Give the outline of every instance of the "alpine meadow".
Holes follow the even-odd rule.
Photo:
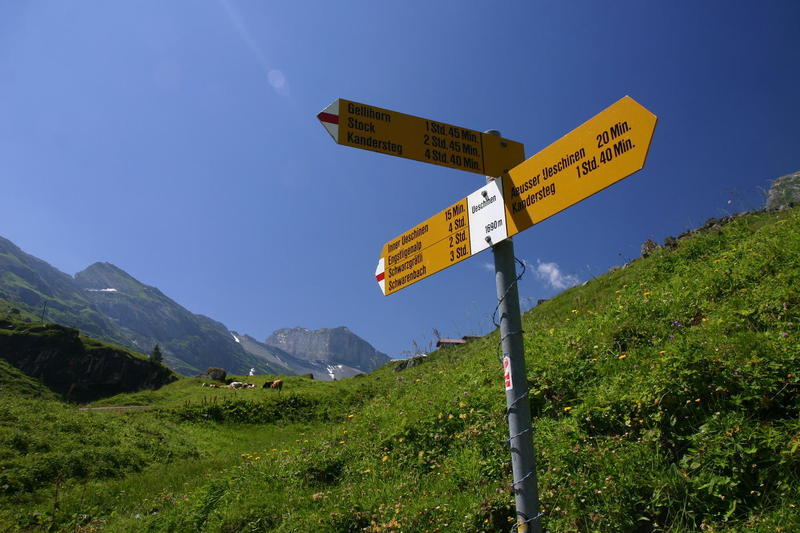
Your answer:
[[[390,362],[369,374],[325,382],[298,376],[283,377],[283,391],[260,388],[280,376],[241,377],[257,385],[254,391],[204,387],[205,378],[182,378],[158,388],[108,397],[85,406],[104,409],[83,410],[8,364],[0,367],[0,529],[8,531],[120,531],[385,532],[510,531],[515,521],[497,331],[466,345],[439,349],[425,357]],[[756,211],[717,219],[651,250],[642,257],[538,305],[522,317],[544,530],[548,531],[657,532],[787,532],[800,530],[800,347],[800,210],[791,208],[776,212]],[[0,336],[49,335],[32,316],[4,308]]]

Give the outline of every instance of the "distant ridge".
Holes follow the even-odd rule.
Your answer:
[[[313,374],[316,379],[338,379],[373,370],[390,359],[346,328],[323,329],[314,331],[298,328],[277,331],[264,343],[248,335],[230,331],[225,325],[206,316],[192,313],[167,296],[159,289],[142,283],[122,269],[108,262],[97,262],[72,277],[22,250],[9,240],[0,237],[0,306],[20,309],[49,321],[78,329],[85,334],[147,354],[158,344],[163,352],[165,363],[181,375],[195,375],[211,367],[223,367],[229,374],[246,375],[252,370],[259,374],[284,375]],[[282,348],[279,338],[291,339],[288,351]]]

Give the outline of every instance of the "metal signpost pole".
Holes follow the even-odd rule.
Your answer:
[[[499,302],[498,313],[499,315],[509,430],[509,443],[512,456],[513,490],[515,497],[518,533],[538,533],[542,532],[534,454],[528,388],[524,357],[524,350],[519,299],[513,242],[510,237],[492,247],[495,263],[496,289]],[[501,135],[493,130],[486,133]],[[487,182],[495,178],[487,176]]]

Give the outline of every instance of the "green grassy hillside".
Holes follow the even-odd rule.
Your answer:
[[[648,531],[800,531],[800,352],[797,323],[800,318],[800,212],[796,209],[773,215],[755,213],[693,235],[617,271],[570,290],[525,314],[523,322],[544,524],[547,531],[643,532]],[[87,486],[76,483],[55,507],[51,488],[16,496],[16,513],[0,517],[8,526],[39,516],[52,530],[86,528],[113,531],[373,531],[510,531],[513,513],[497,333],[468,345],[431,354],[421,365],[398,372],[392,363],[365,377],[324,384],[292,377],[283,391],[209,391],[193,380],[182,380],[146,397],[117,398],[107,404],[135,400],[163,407],[129,416],[162,423],[167,436],[184,438],[198,451],[198,465],[216,465],[201,476],[182,477],[186,462],[163,460],[121,480],[88,487],[91,496],[78,496]],[[249,435],[244,444],[221,447],[219,442],[233,435]],[[4,451],[1,467],[7,472],[14,454]]]
[[[5,361],[0,358],[0,396],[10,398],[38,398],[54,400],[57,399],[57,395],[38,380],[25,374]]]

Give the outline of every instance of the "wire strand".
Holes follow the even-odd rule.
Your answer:
[[[503,302],[510,292],[519,282],[523,277],[526,271],[526,264],[515,256],[515,261],[520,265],[521,270],[512,283],[510,283],[501,297],[500,297],[492,315],[492,321],[497,329],[500,329],[501,324],[499,323],[497,314]],[[509,337],[516,335],[523,335],[525,331],[521,328],[516,331],[510,331],[503,336],[502,332],[499,340],[497,352],[498,360],[502,362],[504,356],[503,351],[503,342]],[[524,393],[516,397],[507,407],[504,413],[504,417],[507,421],[510,411],[514,409],[518,403],[529,396],[527,389]],[[540,520],[543,515],[541,511],[534,517],[521,520],[518,519],[510,531],[514,532],[518,532],[520,524],[528,524]],[[530,470],[520,479],[511,483],[511,489],[514,494],[519,492],[518,486],[522,485],[525,480],[535,475],[535,470]],[[512,441],[526,434],[530,433],[532,439],[533,429],[532,423],[530,427],[510,437],[504,441],[510,449],[512,446]],[[504,317],[500,315],[499,320],[502,321]]]

